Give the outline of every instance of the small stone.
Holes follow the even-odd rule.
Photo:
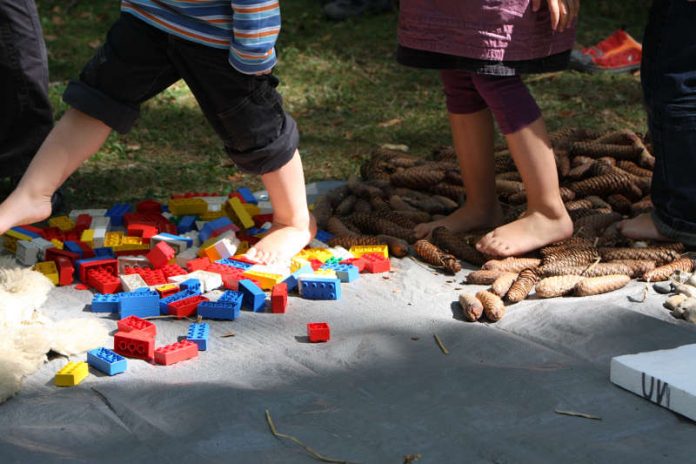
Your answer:
[[[680,319],[684,318],[684,310],[679,307],[675,308],[671,311],[671,315],[676,318]]]
[[[668,294],[672,292],[672,286],[671,282],[667,281],[663,281],[665,282],[660,282],[653,284],[653,288],[657,293],[662,294]]]
[[[687,299],[686,295],[678,294],[670,297],[665,301],[664,306],[668,309],[672,311],[674,311],[681,303]]]

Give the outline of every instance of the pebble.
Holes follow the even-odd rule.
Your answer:
[[[660,282],[653,284],[653,288],[657,293],[662,294],[668,294],[672,292],[673,291],[672,287],[672,283],[668,281],[664,281],[666,282]]]

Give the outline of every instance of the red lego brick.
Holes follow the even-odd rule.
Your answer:
[[[264,224],[268,222],[272,222],[273,218],[273,214],[259,214],[252,217],[254,221],[256,227],[259,228]]]
[[[156,335],[156,328],[155,324],[151,322],[138,317],[133,315],[131,315],[117,322],[119,332],[128,332],[139,331],[149,335],[150,337],[154,338]]]
[[[178,235],[177,227],[176,224],[170,223],[172,222],[167,222],[160,227],[160,232],[163,233],[168,233],[174,235]]]
[[[77,245],[79,246],[82,251],[82,259],[92,258],[96,256],[96,255],[91,246],[86,242],[80,241],[76,241]]]
[[[63,242],[68,241],[72,241],[76,242],[80,240],[81,236],[81,232],[79,232],[74,229],[72,229],[72,230],[64,232],[62,240]]]
[[[271,294],[271,304],[273,313],[285,313],[287,308],[288,300],[288,295],[287,284],[283,283],[279,283],[273,287]]]
[[[381,273],[389,271],[391,268],[389,259],[385,258],[382,254],[378,253],[368,253],[360,257],[365,260],[366,264],[365,269],[370,273]]]
[[[147,360],[152,360],[154,356],[155,339],[147,333],[140,331],[133,331],[127,332],[119,331],[114,336],[114,351],[118,354],[128,357]]]
[[[230,275],[237,277],[244,278],[240,276],[242,276],[245,270],[237,268],[219,263],[212,263],[204,269],[205,271],[220,274],[221,276]]]
[[[89,290],[89,287],[86,285],[79,283],[74,286],[75,290],[81,291],[85,291]]]
[[[151,262],[155,269],[163,268],[169,261],[175,257],[176,252],[170,245],[163,241],[161,241],[148,252],[146,256],[149,261]]]
[[[341,261],[340,264],[349,265],[354,265],[358,270],[358,272],[362,272],[365,268],[367,264],[365,259],[359,258],[352,258]]]
[[[161,269],[152,269],[137,267],[126,266],[123,271],[127,274],[139,274],[145,281],[148,286],[162,285],[168,283],[166,277]]]
[[[127,229],[127,235],[140,237],[143,239],[143,243],[149,243],[151,238],[158,234],[159,230],[154,224],[131,223]]]
[[[307,323],[307,330],[308,338],[311,343],[326,342],[330,340],[330,328],[328,323],[324,322],[318,322],[314,323]]]
[[[317,259],[311,258],[310,260],[309,258],[310,266],[311,264],[313,270],[315,271],[323,266],[323,263]]]
[[[45,252],[44,261],[55,261],[56,257],[60,256],[64,257],[68,259],[73,263],[80,258],[79,254],[67,250],[63,250],[56,248],[48,248]]]
[[[166,346],[157,348],[154,353],[155,363],[163,365],[170,365],[182,361],[194,358],[198,356],[198,345],[191,341],[187,340],[183,340]]]
[[[175,263],[171,263],[162,267],[161,270],[167,280],[171,277],[181,275],[187,274],[188,272]]]
[[[82,214],[78,215],[75,221],[75,229],[78,229],[82,231],[90,228],[92,221],[92,217],[88,214]]]
[[[41,232],[42,237],[47,240],[58,239],[62,241],[63,237],[62,231],[56,227],[45,227]]]
[[[191,260],[186,263],[186,268],[189,272],[193,272],[197,270],[204,270],[212,263],[208,257],[202,257],[200,258],[196,258]]]
[[[74,267],[71,261],[67,257],[61,256],[55,256],[54,260],[56,264],[58,270],[59,278],[59,285],[62,286],[70,285],[74,279]]]
[[[167,307],[168,313],[179,318],[189,317],[195,313],[199,304],[204,301],[208,301],[207,298],[198,295],[197,295],[175,301],[168,304]]]
[[[99,268],[105,268],[111,275],[118,276],[118,268],[117,259],[107,258],[107,259],[87,261],[79,263],[79,280],[84,283],[88,283],[87,280],[87,273],[90,269]]]
[[[121,283],[119,278],[104,268],[92,268],[87,273],[87,284],[91,287],[95,289],[100,293],[105,294],[117,293],[121,288]]]
[[[145,199],[136,204],[136,212],[144,214],[160,214],[162,210],[162,204],[156,200],[150,199]]]

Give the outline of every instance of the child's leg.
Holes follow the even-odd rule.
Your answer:
[[[480,251],[490,255],[503,256],[521,255],[550,243],[572,236],[573,225],[560,196],[559,183],[554,156],[541,114],[533,98],[519,77],[494,77],[478,75],[473,79],[477,88],[495,115],[501,130],[505,135],[511,154],[521,175],[527,195],[527,210],[523,218],[498,228],[483,237],[477,246]]]
[[[100,121],[73,109],[69,109],[50,133],[33,159],[17,187],[0,205],[0,234],[15,226],[29,224],[43,220],[51,215],[51,196],[62,184],[82,163],[99,149],[110,133],[111,129]]]
[[[467,195],[466,203],[444,219],[418,225],[415,229],[417,237],[427,237],[435,227],[444,226],[455,232],[464,232],[477,229],[487,228],[498,225],[502,219],[502,212],[496,196],[494,159],[493,154],[493,122],[491,113],[473,86],[470,72],[454,70],[443,70],[441,74],[445,90],[450,124],[454,145]]]

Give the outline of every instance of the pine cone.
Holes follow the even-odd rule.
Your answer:
[[[680,258],[680,252],[664,247],[653,247],[651,248],[599,248],[598,251],[604,261],[629,260],[644,260],[655,261],[658,265],[662,265]]]
[[[432,158],[437,161],[456,160],[457,158],[456,152],[452,146],[443,146],[434,150],[432,154]]]
[[[496,279],[503,275],[507,273],[506,271],[496,270],[479,270],[469,273],[466,277],[466,283],[476,285],[490,285],[494,283]]]
[[[570,293],[580,281],[581,281],[585,278],[578,275],[559,275],[545,278],[535,285],[535,289],[536,295],[540,298],[551,298],[563,296]]]
[[[481,318],[484,309],[482,303],[477,299],[475,295],[468,293],[463,293],[459,295],[458,300],[463,312],[464,317],[467,321],[474,322]]]
[[[358,198],[354,195],[349,195],[341,201],[335,209],[333,213],[337,216],[346,216],[352,213],[356,202]]]
[[[630,282],[631,278],[626,275],[610,275],[606,276],[586,278],[579,282],[575,287],[575,294],[578,296],[588,296],[606,293],[617,290],[624,287]]]
[[[637,160],[643,151],[641,148],[634,145],[627,145],[607,144],[592,142],[576,142],[571,145],[571,154],[575,156],[580,155],[596,158],[607,156],[611,156],[617,159],[632,160]]]
[[[415,234],[413,230],[401,227],[386,219],[382,218],[379,214],[359,213],[354,213],[350,218],[352,223],[356,225],[363,233],[377,235],[382,234],[396,237],[411,243],[415,241]]]
[[[566,150],[559,149],[554,151],[559,178],[563,179],[567,176],[570,170],[571,163],[570,158]]]
[[[511,194],[518,193],[524,191],[524,186],[522,182],[507,180],[497,179],[497,177],[495,181],[496,187],[496,191],[499,195],[502,194]]]
[[[634,278],[643,276],[646,273],[656,268],[655,261],[649,260],[613,260],[606,264],[621,264],[627,266],[630,270],[630,277]]]
[[[672,261],[672,262],[645,273],[642,277],[642,280],[653,282],[669,280],[669,279],[675,271],[692,272],[694,268],[694,263],[692,259],[687,257],[685,257]]]
[[[447,254],[431,243],[426,240],[418,240],[412,245],[416,253],[421,259],[429,264],[439,267],[443,267],[454,275],[461,270],[461,266],[458,261],[454,256]]]
[[[513,283],[517,280],[518,274],[513,272],[505,272],[492,283],[490,291],[500,297],[504,297],[508,292]]]
[[[540,250],[541,256],[545,258],[548,256],[554,255],[574,249],[583,248],[593,248],[593,242],[585,238],[577,237],[572,237],[561,241],[550,244]]]
[[[631,215],[636,216],[640,214],[649,212],[653,210],[653,205],[652,201],[650,197],[647,197],[637,202],[632,204],[630,210]]]
[[[612,209],[622,214],[626,214],[630,213],[631,207],[631,201],[622,194],[612,194],[607,197],[607,202],[611,205]]]
[[[547,252],[542,259],[542,265],[547,265],[553,263],[562,263],[566,265],[586,265],[597,261],[600,257],[600,256],[596,248],[569,248],[553,252]]]
[[[570,169],[566,177],[570,179],[581,179],[585,177],[591,170],[594,164],[594,160],[592,162],[581,164]]]
[[[472,247],[464,240],[444,227],[437,227],[432,232],[432,242],[447,252],[452,254],[461,260],[468,262],[475,265],[481,265],[485,260],[484,256],[479,251]]]
[[[458,204],[460,203],[462,199],[466,197],[466,192],[464,187],[460,185],[446,184],[442,183],[440,184],[435,184],[430,186],[427,190],[433,193],[444,196],[454,201]]]
[[[317,225],[321,228],[325,227],[327,222],[332,215],[332,208],[329,199],[325,196],[323,196],[318,198],[314,205],[313,212]]]
[[[539,268],[540,274],[547,277],[553,276],[570,275],[580,275],[586,277],[594,277],[618,274],[623,274],[631,277],[634,275],[633,270],[629,265],[618,263],[603,263],[575,266],[569,266],[562,263],[552,263]]]
[[[534,286],[539,279],[536,269],[524,269],[519,274],[517,278],[510,288],[505,297],[506,300],[511,303],[516,303],[523,300],[527,297],[534,287]]]
[[[398,195],[392,195],[389,199],[389,204],[393,210],[398,211],[405,211],[422,212],[417,208],[413,207],[406,202]]]
[[[652,178],[652,171],[641,167],[631,161],[623,160],[617,161],[617,167],[633,175],[640,177]]]
[[[537,267],[541,264],[541,260],[534,258],[523,258],[509,257],[501,260],[496,259],[490,260],[483,264],[482,269],[487,270],[500,270],[508,272],[518,273],[525,269]]]
[[[335,236],[340,235],[358,235],[347,226],[342,220],[335,216],[333,216],[327,221],[326,230]]]
[[[495,322],[501,319],[505,314],[506,309],[503,302],[500,297],[490,292],[483,290],[485,291],[480,291],[476,294],[476,298],[482,303],[483,307],[484,313],[490,321]]]
[[[620,175],[613,173],[587,179],[569,184],[569,188],[577,194],[582,196],[597,195],[607,195],[615,193],[627,193],[633,196],[637,189],[630,178],[625,175]]]
[[[586,198],[582,198],[584,199],[570,201],[566,202],[565,205],[567,211],[573,211],[583,209],[593,209],[594,207],[592,201]]]
[[[504,154],[496,155],[494,159],[495,167],[495,173],[507,172],[509,171],[516,170],[516,166],[514,162],[510,156],[508,152]]]
[[[516,181],[521,182],[521,176],[519,172],[517,171],[508,171],[510,172],[505,172],[497,174],[496,174],[495,178],[501,180]]]
[[[418,224],[406,215],[396,211],[387,210],[389,211],[381,211],[381,216],[385,219],[390,221],[397,225],[406,229],[412,229]]]
[[[595,214],[578,219],[575,223],[574,226],[576,233],[583,231],[586,235],[595,236],[601,233],[601,231],[610,225],[621,220],[622,216],[621,214],[612,212],[607,214]]]
[[[445,177],[445,172],[441,170],[433,170],[426,167],[416,166],[398,173],[394,173],[391,177],[391,183],[396,186],[420,189],[426,189],[443,181]]]
[[[354,213],[357,214],[362,214],[369,213],[372,211],[372,207],[370,203],[366,200],[362,198],[358,198],[353,208]]]

